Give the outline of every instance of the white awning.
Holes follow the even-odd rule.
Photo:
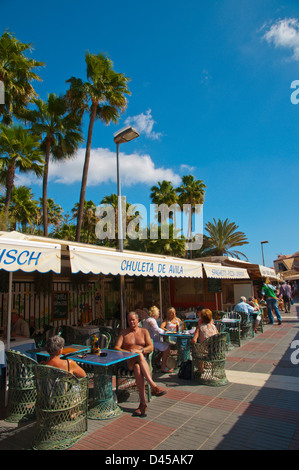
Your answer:
[[[249,279],[249,276],[247,270],[242,268],[228,267],[220,265],[215,264],[203,263],[203,266],[205,270],[206,274],[208,278],[229,279]]]
[[[284,277],[284,279],[289,281],[294,280],[299,280],[299,272],[298,274],[288,275]]]
[[[111,251],[93,248],[69,245],[71,269],[73,273],[82,272],[84,273],[121,275],[138,276],[182,277],[198,278],[202,278],[202,263],[195,261],[159,256],[134,253]]]
[[[57,273],[61,273],[61,248],[60,244],[44,243],[26,240],[26,236],[18,238],[14,237],[8,238],[0,235],[0,268],[6,271],[13,272],[20,270],[27,272],[32,272],[37,271],[44,273],[51,271]]]
[[[269,268],[261,265],[259,265],[259,270],[263,278],[264,277],[268,277],[272,279],[281,280],[281,278],[280,276],[276,274],[276,272],[273,268]]]
[[[11,348],[10,347],[11,319],[12,293],[12,284],[13,272],[20,270],[27,272],[37,272],[45,273],[51,271],[57,273],[61,273],[61,248],[60,244],[34,241],[29,241],[27,235],[15,232],[0,232],[0,268],[9,272],[9,285],[8,296],[7,319],[7,349]],[[7,395],[5,391],[5,404],[7,401]]]

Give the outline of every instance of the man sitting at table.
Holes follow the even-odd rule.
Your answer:
[[[28,323],[20,317],[18,311],[14,308],[11,312],[11,326],[12,324],[11,332],[11,336],[14,337],[22,337],[29,338],[30,336],[30,331]]]
[[[234,310],[236,312],[246,312],[249,319],[249,314],[259,310],[259,306],[253,307],[246,302],[246,297],[242,296],[239,303],[235,305]]]
[[[135,410],[134,415],[137,416],[145,416],[147,407],[145,393],[145,379],[151,388],[151,392],[153,396],[163,396],[166,392],[158,387],[151,377],[151,373],[145,355],[153,351],[153,344],[148,330],[138,326],[139,319],[137,314],[134,312],[130,312],[127,317],[129,327],[121,331],[115,345],[115,349],[119,351],[127,351],[135,353],[138,353],[138,356],[127,360],[127,366],[129,370],[134,372],[135,377],[140,399],[139,407]]]

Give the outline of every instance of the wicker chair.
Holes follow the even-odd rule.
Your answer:
[[[120,326],[120,320],[118,319],[114,319],[106,320],[102,318],[97,318],[88,323],[91,325],[102,326],[106,326],[112,328],[119,328]]]
[[[253,336],[253,323],[251,318],[250,315],[245,312],[243,312],[235,311],[240,315],[241,319],[241,323],[240,327],[241,333],[241,338],[243,339],[247,339],[249,335]]]
[[[33,366],[37,364],[35,360],[19,352],[11,350],[7,350],[6,353],[8,372],[8,404],[5,421],[10,422],[19,422],[23,420],[33,419],[35,417],[36,391],[36,383],[33,370]]]
[[[116,395],[119,402],[125,401],[130,402],[136,402],[139,400],[139,396],[133,371],[130,371],[126,368],[120,364],[116,369]],[[152,364],[153,351],[147,355],[147,360],[150,368],[151,374],[153,369]],[[146,393],[149,402],[151,398],[151,391],[150,387],[146,382]]]
[[[62,338],[64,338],[66,344],[74,344],[85,345],[89,338],[89,334],[85,335],[79,332],[74,328],[71,326],[65,325],[60,327],[60,333],[59,333]]]
[[[115,345],[118,335],[120,330],[116,328],[113,328],[105,326],[100,326],[99,329],[99,333],[102,334],[106,335],[109,339],[110,340],[109,345],[110,349],[113,349]]]
[[[35,343],[37,348],[41,348],[44,347],[48,339],[56,335],[62,335],[63,330],[63,326],[58,326],[60,327],[52,327],[48,328],[44,331],[45,332],[36,336],[37,337],[34,336]]]
[[[228,329],[226,324],[220,320],[215,320],[214,322],[216,327],[218,331],[218,333],[226,333],[226,342],[227,340],[226,349],[227,351],[233,349],[233,347],[231,343],[230,336]]]
[[[228,384],[225,370],[226,356],[226,333],[218,333],[218,334],[211,336],[201,343],[192,344],[192,380],[193,380],[200,384],[214,386],[220,386]]]
[[[235,344],[237,344],[240,348],[241,344],[241,331],[240,327],[241,323],[241,316],[236,312],[228,312],[223,315],[222,320],[225,319],[240,320],[236,323],[226,324],[226,331],[229,332],[230,338],[230,343],[234,345]]]
[[[79,379],[72,374],[54,367],[43,365],[36,365],[34,368],[37,386],[37,398],[36,405],[37,427],[33,443],[33,449],[38,450],[64,450],[74,445],[83,435],[87,430],[88,383],[88,378]]]

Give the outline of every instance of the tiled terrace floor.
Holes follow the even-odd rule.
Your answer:
[[[226,367],[229,384],[221,387],[200,386],[178,379],[174,374],[156,375],[154,380],[167,389],[167,394],[158,398],[153,398],[148,407],[147,416],[143,418],[132,417],[132,412],[139,403],[122,403],[123,414],[115,419],[101,421],[89,420],[87,434],[70,450],[99,450],[106,451],[107,455],[117,455],[117,451],[149,451],[159,453],[167,451],[230,450],[286,450],[299,449],[299,365],[291,363],[291,353],[296,359],[295,349],[290,348],[293,340],[299,340],[299,298],[289,314],[283,314],[283,325],[266,325],[264,332],[251,339],[243,341],[240,348],[236,348],[228,353]],[[30,450],[35,424],[19,425],[10,424],[0,420],[0,450]]]

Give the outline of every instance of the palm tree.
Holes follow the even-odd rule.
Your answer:
[[[185,256],[185,241],[184,237],[180,236],[180,230],[176,230],[173,225],[166,224],[165,230],[169,230],[169,235],[167,239],[162,237],[163,224],[158,227],[158,239],[149,239],[147,245],[147,252],[159,254],[163,254],[168,256],[183,257]]]
[[[55,232],[54,232],[52,236],[54,238],[71,241],[75,241],[76,230],[76,226],[73,224],[63,223],[61,227],[57,228]]]
[[[53,225],[55,230],[62,224],[63,220],[63,211],[62,207],[58,204],[56,204],[53,198],[48,198],[47,201],[47,209],[48,225]],[[39,221],[38,225],[42,225],[43,217],[43,198],[39,198],[40,209],[39,212]]]
[[[162,204],[166,204],[169,206],[176,203],[178,200],[177,194],[175,189],[170,181],[163,180],[162,182],[158,182],[158,186],[152,186],[151,189],[150,197],[153,203],[158,205]]]
[[[49,168],[50,154],[54,160],[60,160],[73,157],[80,144],[83,140],[82,134],[79,123],[74,117],[72,113],[67,112],[67,105],[64,97],[59,97],[53,93],[50,93],[46,102],[40,99],[34,99],[33,101],[36,106],[36,110],[29,110],[23,113],[24,118],[32,123],[32,132],[40,137],[41,143],[41,147],[45,154],[45,161],[43,179],[43,218],[44,236],[48,236],[48,212],[47,199],[48,174]]]
[[[151,187],[150,197],[153,203],[157,205],[157,206],[166,205],[168,209],[173,205],[177,204],[178,200],[177,194],[175,189],[170,181],[163,180],[162,182],[158,182],[158,185]],[[173,212],[169,212],[169,220],[172,221],[174,220]],[[158,216],[158,222],[161,223],[161,213],[158,213],[157,218]]]
[[[106,239],[106,243],[111,246],[117,246],[116,240],[118,239],[118,197],[115,193],[104,197],[100,204],[103,205],[107,205],[112,207],[114,211],[114,225],[115,229],[114,233],[115,237],[114,239]],[[126,203],[126,208],[125,217],[126,215],[125,224],[125,231],[128,236],[128,226],[134,219],[135,228],[139,224],[142,218],[140,213],[138,212],[138,208],[127,202]]]
[[[205,227],[208,234],[208,238],[206,240],[206,246],[205,255],[209,255],[220,256],[226,255],[234,257],[238,259],[243,256],[247,260],[246,255],[238,251],[230,250],[235,247],[244,245],[249,243],[246,236],[242,231],[237,231],[239,227],[233,222],[230,222],[227,218],[223,221],[219,219],[217,222],[214,218],[212,222],[208,222]]]
[[[3,123],[8,124],[12,124],[13,120],[13,116],[19,117],[19,112],[23,110],[33,97],[37,95],[31,83],[34,79],[40,81],[41,79],[35,71],[45,63],[28,58],[25,54],[31,50],[31,44],[22,43],[12,34],[5,30],[0,39],[0,80],[4,83],[5,91],[5,104],[0,106],[0,113]]]
[[[84,201],[83,219],[81,228],[82,232],[81,236],[82,236],[84,242],[90,243],[90,240],[95,241],[95,226],[97,222],[97,218],[95,215],[96,210],[96,206],[93,201],[89,200],[90,201]],[[74,219],[78,217],[79,203],[76,203],[72,210],[73,216],[72,218]]]
[[[189,218],[187,239],[190,240],[192,239],[192,217],[196,210],[195,205],[203,204],[204,200],[206,186],[202,180],[196,180],[193,175],[187,175],[182,177],[182,183],[176,190],[178,194],[178,200],[181,207],[185,204],[189,206]],[[190,257],[192,257],[192,252],[190,249]]]
[[[9,208],[9,212],[11,219],[13,222],[13,230],[17,229],[19,224],[21,232],[28,232],[27,226],[30,225],[30,232],[34,231],[34,227],[38,217],[39,210],[38,205],[38,201],[34,200],[34,196],[30,187],[22,185],[17,187],[14,186],[12,189],[11,198],[11,202]],[[2,198],[3,202],[4,204],[4,198]]]
[[[112,122],[117,123],[120,117],[120,113],[124,112],[127,105],[127,101],[125,95],[130,93],[127,87],[128,78],[123,74],[115,72],[112,68],[113,64],[109,58],[102,54],[94,55],[96,54],[85,53],[85,59],[87,66],[87,75],[88,81],[84,82],[80,79],[73,77],[66,81],[70,84],[70,88],[66,95],[71,109],[82,117],[85,111],[89,111],[89,123],[84,166],[83,171],[78,214],[77,222],[76,241],[80,241],[81,230],[88,173],[90,158],[93,130],[96,119],[99,119],[107,125]]]
[[[6,192],[4,212],[6,217],[8,213],[12,189],[14,185],[15,173],[17,168],[21,172],[29,172],[33,171],[37,176],[41,176],[43,172],[44,164],[43,154],[37,136],[32,134],[30,131],[20,126],[7,127],[4,125],[0,125],[0,153],[2,157],[0,161],[0,180],[3,181],[5,177]]]

